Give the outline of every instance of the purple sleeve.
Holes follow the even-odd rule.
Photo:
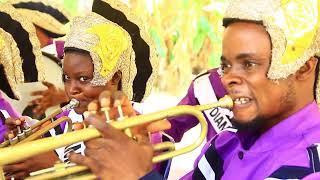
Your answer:
[[[190,129],[198,124],[198,120],[193,116],[187,115],[183,115],[185,116],[181,116],[173,117],[168,119],[170,122],[172,127],[171,128],[171,129],[165,131],[167,134],[174,138],[175,141],[177,142],[181,141],[182,138],[184,133]],[[194,86],[193,81],[189,88],[186,96],[180,101],[178,105],[197,105],[199,104],[195,97],[194,92]]]
[[[0,109],[7,111],[10,116],[10,117],[15,118],[17,118],[21,116],[12,106],[12,105],[3,98],[2,97],[1,93],[0,96]],[[0,143],[4,141],[4,136],[7,130],[7,129],[4,123],[5,121],[6,120],[1,117],[0,120],[1,118],[0,125]]]
[[[64,43],[66,42],[62,41],[55,41],[55,43],[57,55],[59,59],[63,59],[64,53]]]

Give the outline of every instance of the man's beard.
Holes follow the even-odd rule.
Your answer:
[[[243,123],[241,123],[234,118],[230,120],[234,127],[240,132],[248,132],[250,133],[260,131],[269,127],[264,127],[266,126],[270,120],[275,118],[280,115],[279,114],[269,115],[270,116],[262,115],[260,114],[251,120],[247,122]],[[293,84],[294,84],[291,80],[289,84],[288,82],[288,88],[285,94],[281,97],[280,102],[279,101],[281,111],[277,113],[282,113],[288,110],[293,108],[294,104],[296,104],[295,98],[295,92]]]
[[[236,129],[240,132],[248,132],[250,133],[259,131],[263,126],[265,121],[265,118],[261,117],[257,117],[248,122],[244,123],[240,123],[232,117],[231,122]]]

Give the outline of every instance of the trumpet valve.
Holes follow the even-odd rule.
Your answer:
[[[21,125],[17,126],[18,131],[17,138],[18,136],[18,140],[22,140],[26,138],[24,137],[26,137],[24,132],[23,131],[22,129],[21,131],[21,126],[19,126]]]
[[[30,136],[32,133],[32,132],[31,128],[27,128],[29,129],[25,129],[24,132],[26,136]]]
[[[102,109],[101,107],[101,111],[104,113],[106,119],[106,123],[109,123],[113,121],[113,120],[110,119],[109,110],[111,109],[108,107],[104,107]]]
[[[122,121],[127,117],[125,117],[121,107],[121,105],[117,105],[117,108],[119,116],[117,119],[118,121]],[[130,128],[126,128],[125,130],[124,128],[124,133],[128,136],[132,138],[133,136],[131,131]]]
[[[9,134],[8,136],[10,145],[14,145],[18,143],[19,141],[18,137],[16,136],[13,135],[15,134]]]
[[[26,136],[24,132],[17,134],[17,136],[19,140],[20,141],[26,138]]]
[[[118,104],[117,109],[119,115],[118,120],[120,120],[124,119],[124,114],[122,110],[121,105],[119,105]]]
[[[32,130],[30,126],[28,124],[24,124],[24,127],[23,132],[24,132],[26,136],[28,136],[32,134]]]

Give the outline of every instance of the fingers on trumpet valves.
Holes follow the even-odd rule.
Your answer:
[[[12,118],[8,118],[5,120],[5,124],[9,131],[13,131],[15,133],[13,134],[21,133],[24,129],[28,129],[29,128],[29,124],[28,126],[27,122],[25,118],[27,117],[21,117],[17,119]],[[20,128],[20,132],[19,130]]]
[[[97,100],[90,102],[88,105],[88,111],[84,112],[84,117],[87,119],[91,119],[88,117],[98,117],[98,119],[100,119],[104,120],[105,117],[103,117],[104,113],[104,112],[101,111],[100,107],[101,107],[98,100]],[[88,127],[92,127],[90,124]]]
[[[98,111],[99,107],[98,101],[92,101],[94,102],[90,102],[88,105],[88,111],[85,111],[83,114],[85,118],[87,118],[91,115],[96,115]]]
[[[117,91],[113,93],[112,96],[112,97],[114,101],[113,103],[113,107],[117,107],[122,105],[122,103],[124,100],[126,96],[122,93],[124,92],[118,91]]]
[[[100,109],[101,111],[104,115],[106,119],[106,123],[109,123],[113,121],[113,120],[110,119],[110,115],[109,112],[110,108],[108,107],[104,107]]]
[[[26,136],[23,130],[21,130],[20,131],[17,135],[17,136],[19,140],[20,141],[26,138]],[[19,131],[19,130],[18,130],[18,131]]]
[[[114,92],[113,97],[114,101],[113,106],[115,108],[117,108],[118,116],[119,114],[118,120],[122,120],[124,118],[124,114],[122,109],[122,105],[125,98],[125,94],[124,96],[123,92],[119,91],[115,91],[117,92]]]
[[[118,113],[119,117],[118,116],[117,120],[120,121],[124,120],[126,116],[124,114],[122,107],[123,104],[125,103],[126,97],[123,93],[124,92],[118,91],[117,91],[113,94],[114,102],[113,107],[117,108]],[[124,132],[127,136],[131,137],[134,137],[132,133],[130,128],[126,128],[125,130],[124,128]]]
[[[111,101],[110,97],[111,99],[111,92],[109,91],[103,91],[99,96],[99,100],[101,108],[110,108]]]
[[[23,132],[24,132],[26,136],[28,136],[32,134],[32,130],[30,125],[29,127],[29,125],[27,122],[23,124]]]
[[[88,105],[88,111],[94,113],[95,113],[99,110],[100,106],[98,101],[97,100],[90,102]]]
[[[12,133],[11,133],[9,134],[8,135],[9,143],[12,145],[17,144],[19,141],[18,136],[16,136]]]
[[[26,136],[30,135],[32,132],[31,128],[28,124],[25,118],[23,117],[20,118],[16,120],[15,121],[16,126],[17,130],[17,136],[19,140],[22,140],[26,138]]]
[[[109,112],[111,103],[111,92],[109,91],[105,91],[101,93],[99,97],[99,102],[101,107],[100,111],[105,115],[106,121],[108,123],[112,122],[111,121]]]
[[[101,93],[99,97],[99,101],[94,101],[88,104],[88,111],[84,113],[84,116],[87,120],[89,116],[92,116],[99,117],[99,119],[104,120],[108,123],[109,123],[116,119],[117,120],[123,120],[125,117],[126,111],[122,109],[126,107],[125,103],[127,99],[123,92],[119,91],[114,92],[112,93],[109,91],[105,91]]]

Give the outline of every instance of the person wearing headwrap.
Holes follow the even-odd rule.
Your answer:
[[[36,28],[37,36],[40,42],[42,48],[51,44],[54,43],[53,39],[58,38],[65,36],[67,32],[67,28],[66,24],[70,22],[70,16],[68,12],[64,8],[61,4],[48,0],[10,0],[9,3],[15,8],[16,8],[19,13],[29,20],[34,24]],[[56,54],[57,52],[60,58],[63,54],[63,43],[59,42],[55,45],[57,48]]]
[[[148,54],[143,58],[139,58],[138,54],[134,54],[145,47],[134,46],[129,33],[119,25],[111,21],[96,13],[91,13],[83,17],[76,17],[73,21],[70,33],[66,35],[65,50],[65,56],[63,62],[63,79],[67,96],[71,99],[76,99],[80,102],[79,106],[70,112],[64,112],[75,122],[80,122],[84,119],[82,115],[86,110],[89,103],[98,98],[101,92],[107,90],[112,92],[120,90],[124,92],[128,99],[139,103],[149,92],[155,69],[153,69],[155,64],[152,64],[155,56]],[[141,70],[137,63],[142,62],[151,65],[142,70],[150,73],[137,74],[137,69]],[[82,146],[75,145],[72,147],[78,147],[74,151],[83,153],[84,147],[83,143],[78,143]],[[61,153],[57,150],[60,159],[67,161],[66,152]],[[153,53],[151,48],[148,44],[145,48],[145,53],[149,52]],[[59,132],[52,130],[51,134],[56,135],[61,134]],[[137,83],[140,88],[134,89],[134,83]],[[62,127],[62,133],[68,128]],[[137,51],[133,50],[137,47]]]
[[[243,180],[260,179],[302,179],[306,177],[311,178],[313,173],[319,174],[320,168],[319,152],[320,132],[320,112],[317,103],[320,102],[318,57],[320,53],[320,1],[314,0],[232,0],[227,7],[223,21],[225,27],[222,50],[221,79],[226,90],[233,100],[234,106],[232,110],[234,115],[232,122],[238,131],[224,131],[213,138],[205,145],[200,155],[194,164],[194,170],[180,179],[220,179],[224,180],[239,179]],[[91,117],[89,122],[99,129],[104,138],[95,139],[87,142],[92,147],[87,147],[86,157],[73,153],[69,159],[78,164],[88,166],[95,175],[102,179],[128,177],[132,179],[162,179],[159,175],[151,171],[152,148],[147,143],[139,144],[127,138],[119,131]],[[109,165],[112,162],[123,162],[125,171]],[[99,144],[104,144],[98,148],[94,146]],[[115,146],[118,150],[112,150]],[[120,154],[126,154],[125,158]],[[121,142],[117,140],[121,137]]]
[[[56,106],[68,101],[63,89],[63,86],[61,80],[61,60],[63,57],[64,40],[55,39],[65,36],[68,28],[66,24],[70,21],[71,17],[67,11],[64,8],[62,4],[51,0],[11,0],[7,2],[11,5],[23,16],[32,22],[35,27],[37,36],[40,42],[41,46],[42,57],[44,60],[46,70],[46,77],[43,84],[48,89],[34,89],[34,92],[27,92],[37,97],[32,100],[29,106],[24,105],[28,102],[18,105],[20,111],[25,115],[40,119],[43,118],[45,112],[50,106],[52,110],[60,107]],[[46,112],[50,115],[50,110]],[[44,96],[47,98],[39,98],[40,97]]]
[[[0,122],[0,142],[4,141],[4,136],[7,132],[7,128],[4,123],[9,119],[14,121],[19,119],[29,123],[33,123],[33,120],[27,117],[21,116],[14,106],[13,107],[7,99],[15,99],[17,100],[23,98],[19,88],[22,83],[27,83],[40,81],[44,79],[43,62],[41,58],[40,45],[37,39],[34,27],[29,21],[24,18],[11,6],[7,4],[1,4],[0,7],[0,80]],[[51,157],[46,154],[41,157],[41,162],[47,162],[45,161]],[[14,177],[12,173],[7,173],[7,177]],[[48,167],[46,166],[41,166],[40,168]],[[32,163],[30,167],[35,166]]]
[[[140,23],[137,18],[132,15],[128,7],[119,2],[114,1],[110,4],[105,1],[100,1],[104,4],[83,17],[77,17],[73,19],[70,31],[67,35],[65,43],[63,65],[62,63],[63,74],[62,78],[64,83],[66,93],[69,99],[77,99],[79,102],[79,106],[70,111],[65,111],[56,117],[68,116],[72,121],[74,127],[82,123],[84,117],[84,113],[87,109],[88,104],[92,101],[98,99],[101,92],[107,90],[111,93],[118,91],[122,91],[128,98],[126,100],[131,108],[131,102],[141,102],[150,92],[157,70],[157,58],[155,49],[144,27]],[[70,163],[67,156],[71,150],[78,153],[84,154],[85,146],[83,142],[69,145],[55,150],[60,160],[65,163]],[[56,136],[67,132],[68,126],[72,126],[71,124],[63,123],[51,130],[45,136]],[[4,167],[10,172],[19,171],[18,164]],[[25,169],[20,169],[22,171],[29,171]],[[133,110],[132,113],[137,113]]]
[[[132,15],[119,11],[117,7],[113,8],[108,4],[99,7],[107,14],[93,12],[83,17],[76,17],[73,21],[70,33],[66,35],[65,50],[65,55],[63,63],[63,79],[67,96],[71,99],[73,98],[79,100],[80,105],[72,111],[67,113],[71,116],[76,116],[71,120],[78,122],[83,120],[82,115],[87,109],[88,104],[99,96],[102,91],[108,90],[112,92],[121,90],[132,102],[141,102],[150,92],[152,82],[156,73],[157,59],[154,47],[149,38],[143,26],[139,26],[133,23],[135,19],[130,19]],[[61,154],[59,152],[60,159],[67,161],[66,153]],[[83,153],[84,146],[82,142],[82,147],[75,150]],[[118,16],[115,19],[114,12],[120,13],[123,17]],[[67,130],[63,126],[62,131]],[[60,134],[56,132],[52,135]]]
[[[15,99],[21,98],[17,86],[25,82],[34,82],[43,79],[44,75],[42,69],[43,64],[40,58],[41,56],[39,43],[36,37],[35,30],[31,23],[30,23],[15,11],[14,8],[8,5],[1,5],[0,14],[0,53],[0,77],[1,79],[0,88],[3,93],[0,92],[0,116],[1,120],[0,125],[0,142],[4,141],[4,135],[6,131],[4,124],[5,119],[10,117],[13,118],[18,118],[21,116],[11,105],[7,100],[8,98]]]

